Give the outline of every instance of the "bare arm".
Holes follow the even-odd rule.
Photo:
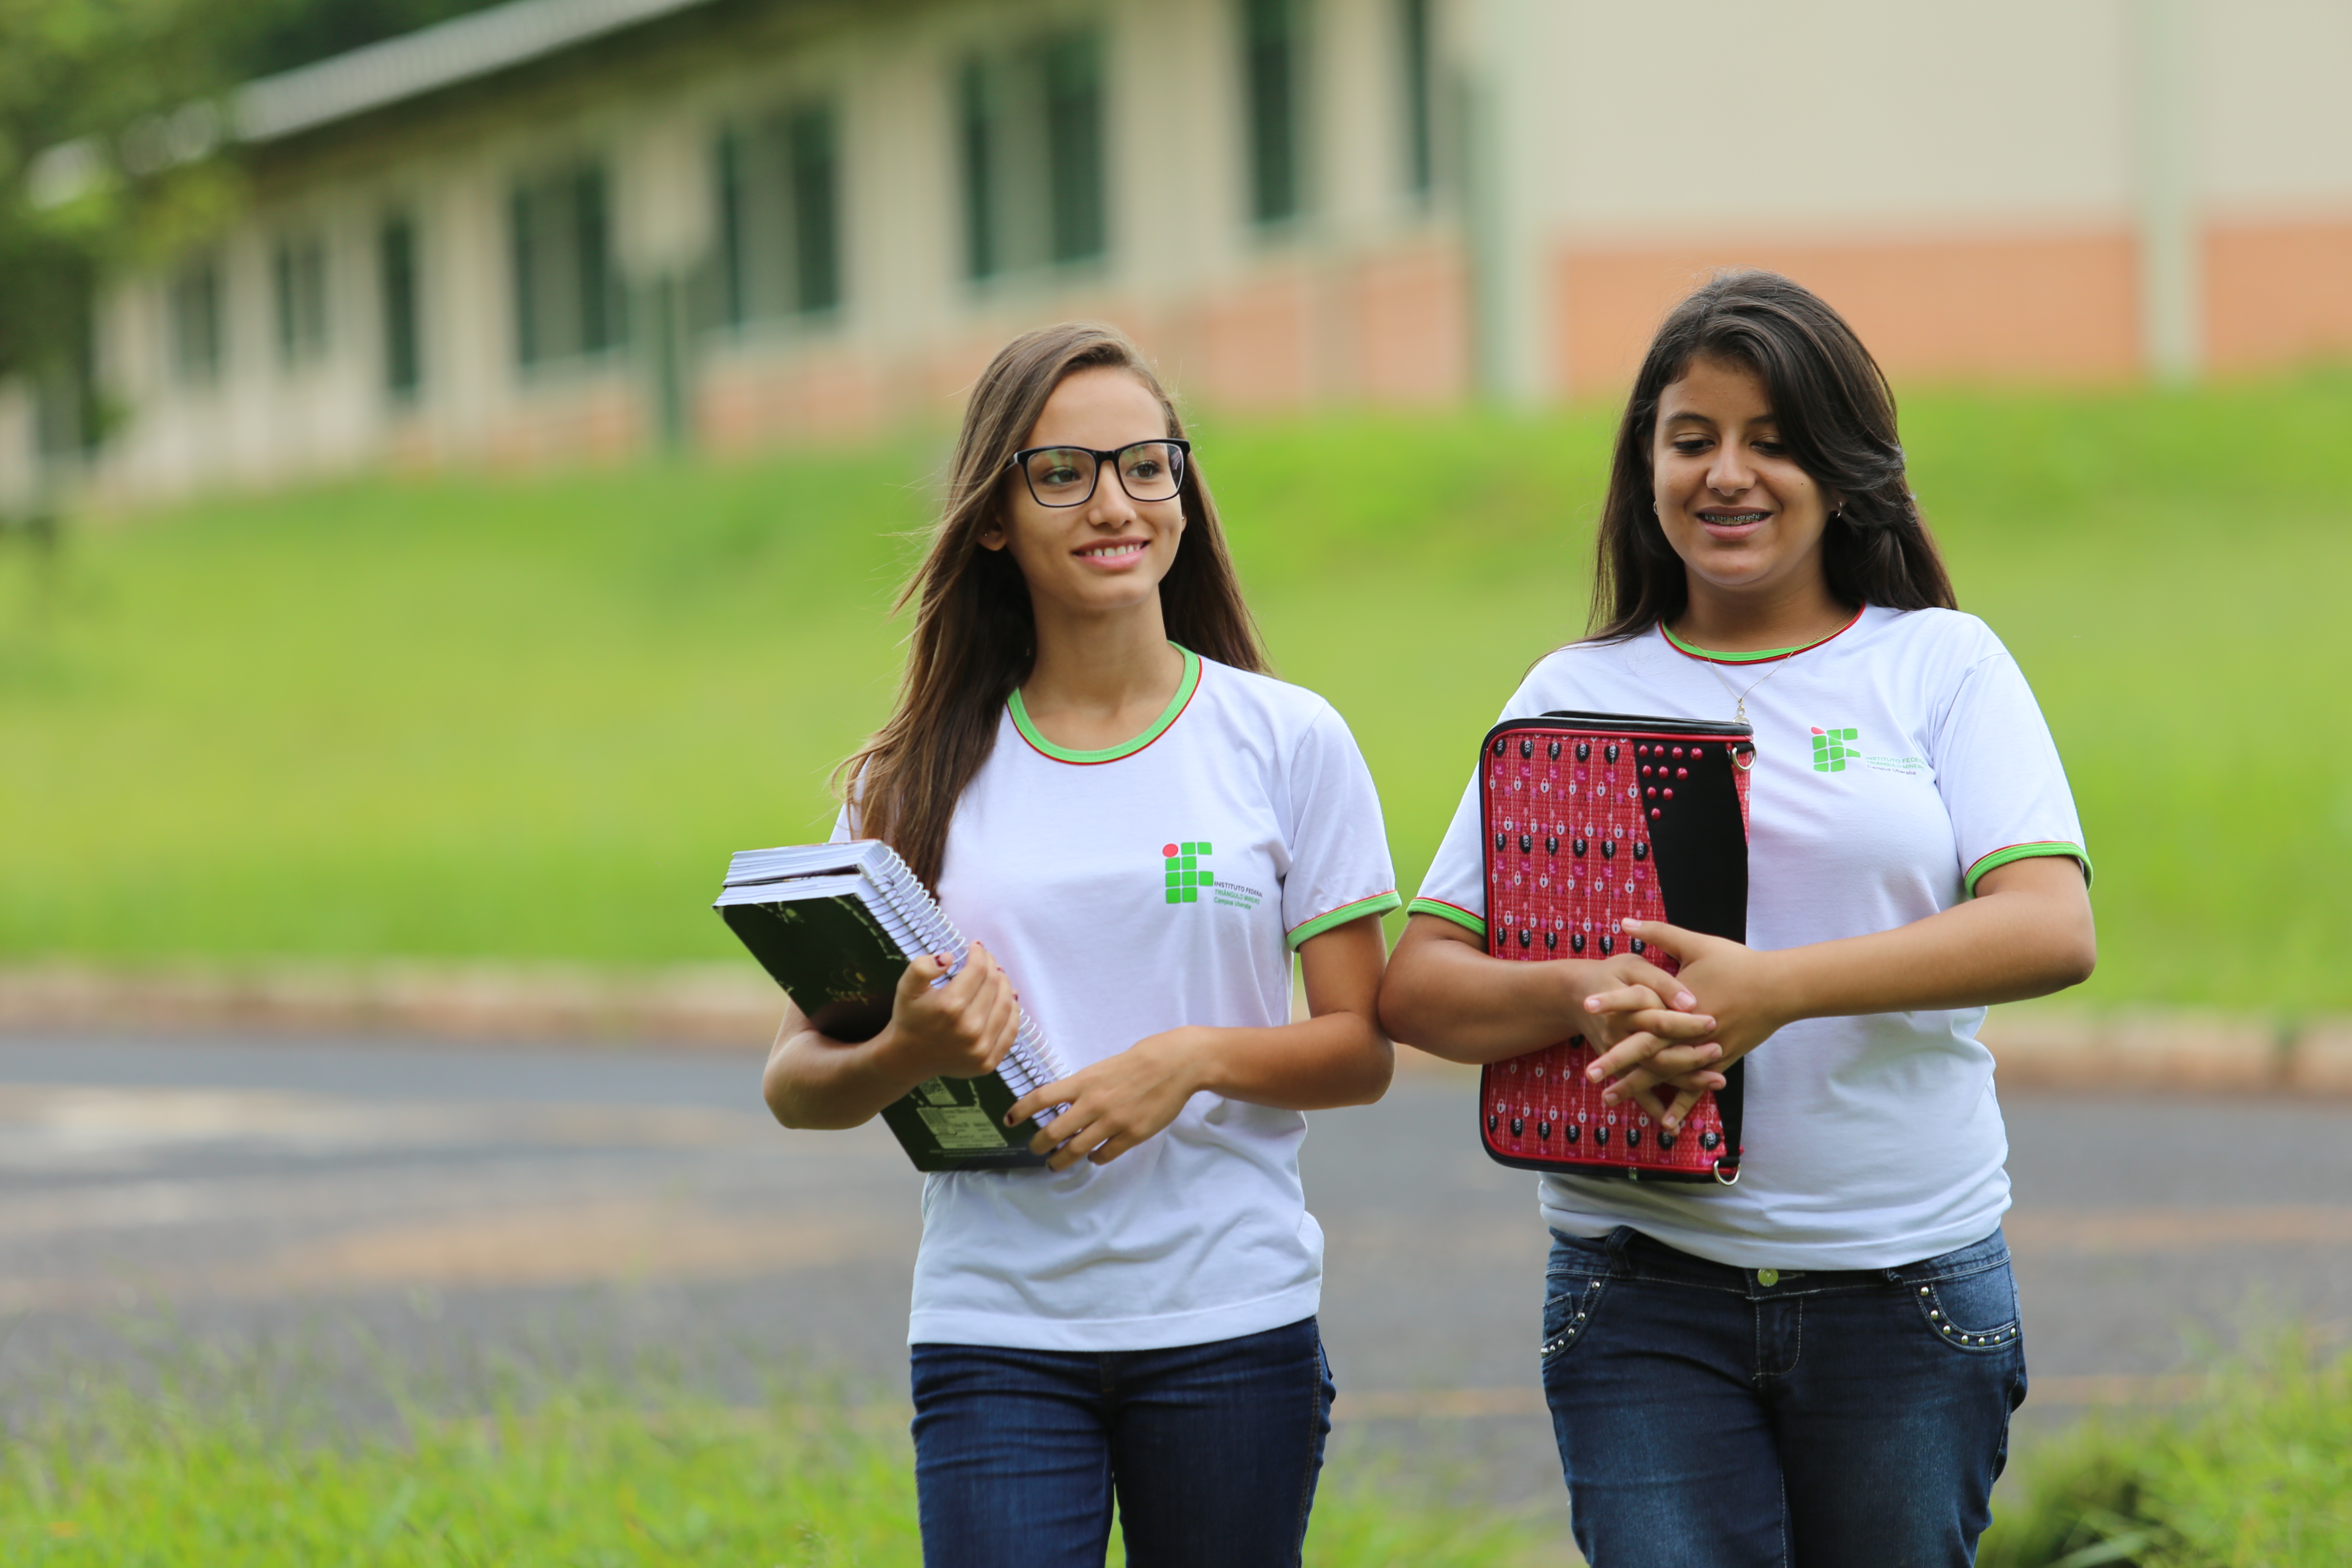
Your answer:
[[[844,1042],[823,1036],[790,1002],[762,1076],[762,1097],[780,1123],[792,1128],[836,1129],[861,1125],[918,1084],[936,1076],[971,1078],[993,1068],[1010,1047],[1018,1022],[1017,1002],[1008,979],[982,945],[973,943],[964,970],[947,984],[934,989],[930,982],[949,966],[944,955],[917,959],[902,974],[894,995],[892,1016],[880,1033],[863,1042]]]
[[[1376,1019],[1385,946],[1378,917],[1367,915],[1311,938],[1298,949],[1310,1017],[1304,1022],[1265,1027],[1185,1026],[1153,1036],[1021,1100],[1007,1115],[1008,1125],[1060,1103],[1069,1107],[1033,1142],[1035,1152],[1050,1154],[1053,1169],[1066,1169],[1082,1158],[1105,1164],[1166,1128],[1195,1093],[1206,1091],[1253,1103],[1300,1110],[1372,1102],[1384,1094],[1393,1072],[1393,1050]]]
[[[1563,959],[1532,963],[1492,958],[1479,939],[1459,924],[1440,917],[1418,914],[1410,921],[1391,963],[1380,998],[1381,1020],[1394,1038],[1450,1060],[1476,1065],[1519,1056],[1581,1033],[1603,1049],[1637,1034],[1695,1043],[1706,1039],[1716,1021],[1693,1012],[1697,1004],[1686,987],[1655,965],[1628,953],[1603,960]],[[1638,994],[1639,1005],[1619,1012],[1595,1014],[1586,1005],[1591,996]]]
[[[1656,922],[1627,922],[1627,930],[1683,960],[1679,976],[1718,1023],[1709,1038],[1724,1047],[1715,1065],[1728,1065],[1790,1024],[1806,1018],[1966,1007],[2040,996],[2082,983],[2096,963],[2095,923],[2081,868],[2072,858],[2042,857],[2002,865],[1981,879],[1976,899],[1891,931],[1769,952]],[[1669,1080],[1693,1062],[1687,1047],[1629,1039],[1601,1057],[1590,1073],[1596,1079],[1617,1078],[1607,1092],[1615,1100]],[[1669,1120],[1677,1122],[1685,1100]]]

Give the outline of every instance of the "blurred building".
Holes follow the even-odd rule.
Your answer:
[[[1759,264],[1792,273],[1846,310],[1897,380],[2102,381],[2268,367],[2352,352],[2352,12],[2341,0],[1986,0],[1967,6],[1834,0],[1639,5],[1590,0],[512,0],[506,5],[247,87],[232,116],[255,198],[230,232],[158,275],[121,279],[100,313],[98,374],[131,417],[89,470],[102,490],[142,495],[374,464],[534,461],[678,442],[720,450],[853,435],[910,417],[944,419],[986,355],[1013,331],[1049,318],[1106,317],[1137,332],[1190,400],[1218,410],[1608,395],[1624,383],[1662,310],[1714,267]],[[21,395],[0,406],[0,439],[26,450],[35,424]]]

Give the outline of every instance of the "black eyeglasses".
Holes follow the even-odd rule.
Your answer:
[[[1127,496],[1139,503],[1174,500],[1181,490],[1190,447],[1190,440],[1171,437],[1135,442],[1118,449],[1100,451],[1072,447],[1040,447],[1016,451],[1007,466],[1021,470],[1032,496],[1041,506],[1070,507],[1085,504],[1094,495],[1103,464],[1111,464]]]

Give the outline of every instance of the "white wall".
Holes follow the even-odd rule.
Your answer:
[[[1544,142],[1552,168],[1534,196],[1570,237],[1597,240],[1740,232],[1947,230],[1991,223],[2011,226],[2126,221],[2131,196],[2122,0],[1979,0],[1967,5],[1825,0],[1759,8],[1744,0],[1688,0],[1670,7],[1591,0],[1554,0],[1526,8],[1538,29],[1525,47],[1548,67]]]

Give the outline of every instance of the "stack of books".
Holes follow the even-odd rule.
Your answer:
[[[817,1029],[830,1038],[855,1043],[873,1037],[889,1022],[897,985],[908,963],[925,955],[949,954],[950,970],[931,984],[945,984],[965,963],[969,945],[895,850],[876,839],[746,851],[734,854],[714,908]],[[1055,1112],[1007,1128],[1003,1119],[1016,1100],[1070,1073],[1024,1010],[1014,1043],[996,1070],[970,1079],[934,1077],[884,1110],[883,1118],[919,1169],[928,1171],[1012,1170],[1042,1166],[1045,1159],[1030,1152],[1029,1142]]]

